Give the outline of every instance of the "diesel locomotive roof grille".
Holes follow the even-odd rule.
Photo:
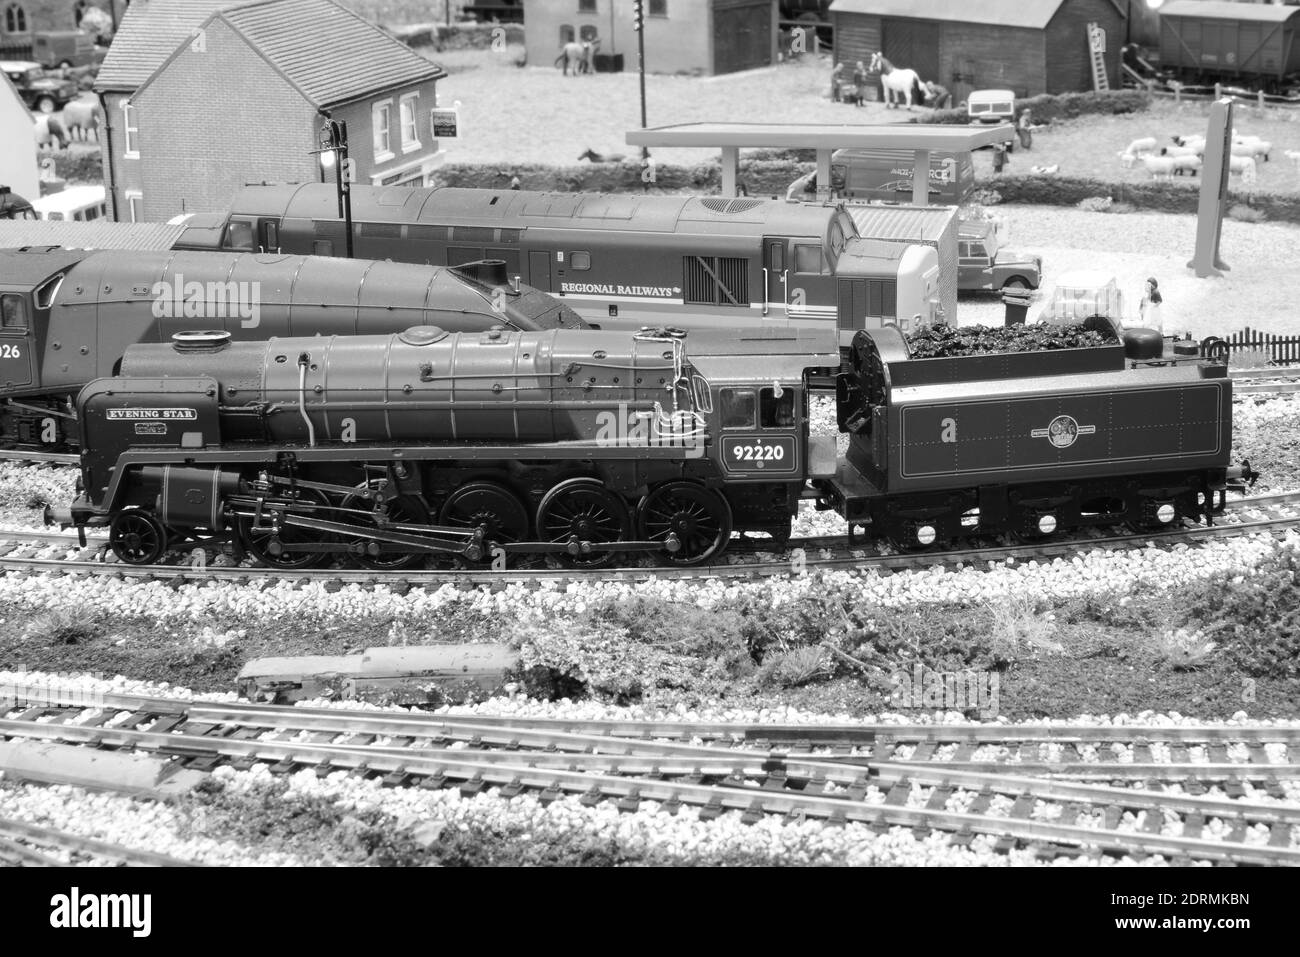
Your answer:
[[[746,212],[762,205],[764,201],[757,199],[743,198],[731,199],[710,197],[702,200],[701,205],[714,212],[726,214]]]

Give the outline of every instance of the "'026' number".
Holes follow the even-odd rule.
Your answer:
[[[0,347],[0,358],[21,358],[21,351],[18,345],[2,344]]]
[[[777,445],[761,445],[735,446],[732,454],[737,460],[750,461],[781,461],[784,457],[784,447]]]

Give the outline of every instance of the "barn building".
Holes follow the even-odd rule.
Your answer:
[[[648,73],[722,74],[775,64],[778,48],[778,10],[776,0],[644,0],[646,67]],[[600,65],[622,58],[623,70],[634,71],[637,67],[638,36],[633,27],[633,4],[628,0],[525,0],[525,44],[528,64],[535,66],[551,66],[565,42],[599,40]]]
[[[880,51],[897,67],[915,69],[924,80],[936,80],[951,90],[957,103],[975,89],[1011,89],[1018,97],[1092,90],[1093,84],[1087,25],[1096,22],[1106,33],[1104,57],[1110,87],[1119,87],[1119,51],[1126,38],[1128,0],[873,0],[834,0],[829,9],[835,28],[835,60],[851,68],[858,60],[868,63],[873,52]]]
[[[304,182],[320,180],[319,131],[326,117],[346,122],[354,182],[370,185],[426,185],[442,159],[430,112],[437,105],[435,84],[445,71],[373,25],[330,0],[261,0],[236,6],[216,0],[139,0],[131,7],[95,83],[108,121],[100,142],[114,219],[133,222],[166,220],[181,214],[223,210],[240,185],[263,181]]]
[[[0,60],[31,59],[33,34],[43,32],[77,30],[88,7],[98,7],[109,14],[114,24],[120,22],[130,0],[40,0],[0,0]]]

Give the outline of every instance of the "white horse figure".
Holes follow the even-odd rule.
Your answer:
[[[918,99],[923,99],[919,76],[913,69],[898,69],[880,52],[875,52],[872,57],[869,71],[880,72],[887,99],[887,108],[896,107],[895,94],[905,97],[907,109],[912,109],[914,93]]]

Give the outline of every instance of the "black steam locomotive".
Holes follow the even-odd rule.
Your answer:
[[[127,346],[141,342],[167,342],[178,332],[223,328],[235,339],[264,340],[273,336],[390,333],[424,323],[464,332],[497,326],[518,330],[586,327],[586,323],[565,305],[529,287],[509,285],[503,271],[488,263],[472,263],[455,270],[369,260],[341,260],[303,256],[83,250],[55,247],[0,250],[0,446],[53,450],[74,434],[72,399],[89,380],[114,373]]]
[[[850,371],[838,374],[839,428],[850,436],[848,456],[839,459],[834,436],[809,434],[808,381],[839,372],[837,334],[783,329],[724,335],[586,330],[451,332],[422,325],[393,336],[277,338],[264,343],[230,343],[225,333],[128,348],[120,376],[89,383],[78,399],[84,448],[81,498],[46,520],[80,527],[109,525],[112,548],[124,562],[151,564],[177,539],[222,537],[269,567],[294,568],[341,559],[376,568],[402,568],[438,555],[503,565],[518,553],[552,554],[577,567],[597,567],[637,551],[682,566],[709,562],[726,550],[733,531],[755,531],[784,540],[801,499],[808,498],[904,548],[922,548],[997,531],[1041,538],[1075,527],[1121,523],[1157,528],[1222,510],[1224,488],[1244,482],[1248,471],[1230,466],[1232,384],[1221,362],[1128,369],[1121,344],[1025,354],[914,359],[897,328],[863,331],[854,339]]]

